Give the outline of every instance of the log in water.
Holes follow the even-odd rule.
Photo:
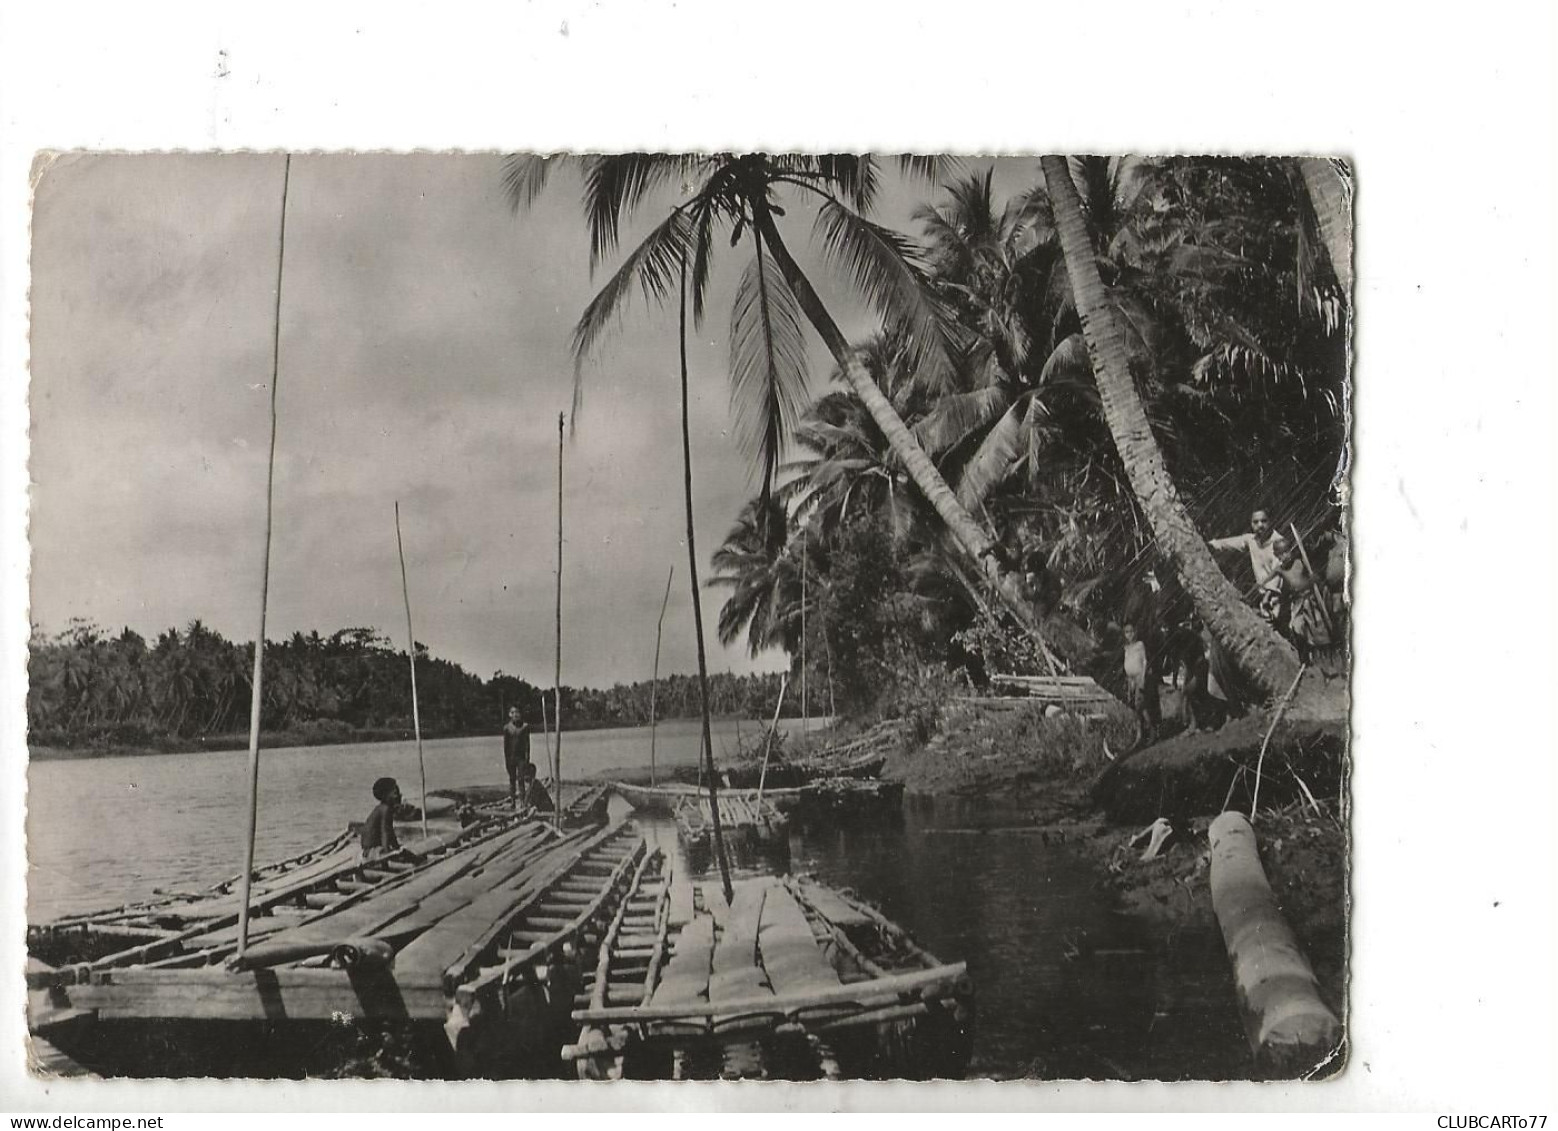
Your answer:
[[[1211,854],[1210,881],[1213,905],[1234,969],[1234,977],[1250,1043],[1259,1070],[1274,1076],[1306,1075],[1329,1061],[1338,1049],[1341,1027],[1334,1013],[1322,1002],[1313,970],[1281,913],[1259,860],[1254,831],[1244,814],[1227,811],[1210,825]]]

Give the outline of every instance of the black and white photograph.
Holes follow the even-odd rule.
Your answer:
[[[28,990],[34,1071],[111,1076],[696,1079],[1220,1079],[1325,1077],[1347,1063],[1350,168],[1329,157],[968,157],[742,153],[590,155],[73,154],[39,161],[32,248],[32,626],[28,672]]]
[[[531,0],[525,4],[60,6],[0,2],[0,1123],[65,1131],[185,1131],[204,1126],[495,1124],[619,1111],[646,1122],[806,1113],[1076,1113],[1085,1123],[1397,1112],[1440,1131],[1542,1131],[1555,1108],[1555,617],[1558,12],[1517,0],[1443,13],[1345,4],[871,5]]]

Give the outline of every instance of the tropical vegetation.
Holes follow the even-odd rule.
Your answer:
[[[183,629],[169,628],[150,643],[129,627],[114,635],[81,620],[58,634],[35,633],[30,645],[28,709],[30,745],[70,750],[211,748],[241,745],[247,726],[252,680],[252,642],[234,642],[196,619]],[[408,656],[373,628],[347,628],[325,635],[311,631],[267,643],[262,725],[268,744],[333,742],[408,736],[412,727]],[[417,687],[423,733],[430,736],[495,733],[513,704],[539,726],[543,694],[550,708],[551,690],[500,671],[486,681],[453,662],[436,657],[418,642]],[[603,688],[563,687],[564,726],[575,728],[647,725],[653,711],[659,719],[697,718],[701,702],[695,679],[683,674],[659,679]],[[773,712],[780,676],[716,673],[708,680],[713,712],[722,716],[765,717]]]
[[[1153,567],[1177,606],[1166,616],[1205,624],[1260,697],[1281,694],[1299,670],[1294,649],[1248,607],[1250,580],[1215,563],[1204,538],[1245,530],[1251,508],[1265,506],[1318,550],[1337,523],[1347,440],[1346,393],[1350,271],[1335,223],[1341,173],[1327,162],[1237,158],[1136,160],[1044,158],[1030,190],[999,202],[988,170],[953,177],[913,214],[919,231],[893,241],[937,325],[938,363],[927,376],[921,326],[899,316],[854,345],[795,426],[777,484],[751,500],[715,557],[714,583],[729,591],[719,628],[727,643],[744,633],[753,652],[774,646],[818,669],[813,684],[838,691],[840,666],[852,672],[845,710],[866,710],[896,682],[885,676],[861,687],[860,664],[895,667],[901,683],[929,664],[957,667],[977,683],[989,668],[1041,672],[1056,664],[1107,673],[1111,627],[1129,590]],[[988,545],[974,554],[909,468],[916,452],[988,535]],[[857,584],[863,530],[891,553],[875,597]],[[1024,573],[1025,618],[985,559]],[[908,434],[896,437],[858,392],[862,377]],[[893,623],[892,646],[854,649]]]

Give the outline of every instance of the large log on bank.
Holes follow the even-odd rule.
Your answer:
[[[1320,998],[1315,974],[1283,917],[1259,860],[1254,832],[1245,815],[1229,811],[1215,819],[1210,828],[1211,851],[1210,880],[1212,902],[1234,970],[1234,976],[1246,1028],[1258,1070],[1269,1076],[1292,1077],[1310,1072],[1336,1053],[1342,1035],[1339,1020]]]

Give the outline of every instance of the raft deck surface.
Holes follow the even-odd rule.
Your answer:
[[[605,784],[636,809],[651,814],[674,816],[679,806],[707,799],[707,788],[689,783],[672,783],[661,786],[644,786],[614,781]],[[769,789],[763,792],[764,801],[782,809],[799,803],[809,787],[802,786]],[[739,799],[755,805],[760,790],[753,788],[739,788],[721,787],[719,793],[722,803],[728,798]]]
[[[1087,706],[1102,706],[1117,703],[1116,697],[1088,676],[1035,676],[1000,673],[992,673],[989,678],[993,687],[1013,689],[1028,701],[1074,707]]]
[[[718,797],[720,823],[724,836],[734,838],[745,837],[761,839],[775,838],[782,835],[787,823],[786,819],[768,798],[721,792]],[[706,794],[693,798],[684,798],[678,803],[675,814],[679,832],[683,840],[694,845],[707,842],[712,838],[714,829],[713,808]]]
[[[723,1075],[740,1075],[762,1061],[761,1044],[772,1038],[865,1032],[922,1021],[957,1035],[936,1047],[953,1052],[937,1070],[955,1073],[966,1063],[967,1004],[971,996],[964,963],[944,964],[913,944],[901,930],[870,909],[823,885],[765,876],[739,882],[728,906],[719,887],[705,883],[696,889],[696,905],[684,925],[675,927],[678,877],[657,881],[653,935],[634,934],[630,943],[611,933],[605,938],[593,992],[581,996],[573,1018],[583,1024],[578,1041],[564,1050],[583,1076],[621,1076],[635,1051],[656,1047],[691,1050],[711,1041],[726,1050]]]
[[[249,947],[240,968],[236,962],[236,910],[195,918],[183,929],[52,975],[56,1011],[94,1010],[101,1019],[329,1020],[340,1016],[447,1020],[454,1006],[520,977],[610,914],[647,845],[625,822],[559,833],[548,823],[507,814],[448,835],[416,862],[401,856],[337,866],[328,852],[301,879],[272,885],[253,901]]]

